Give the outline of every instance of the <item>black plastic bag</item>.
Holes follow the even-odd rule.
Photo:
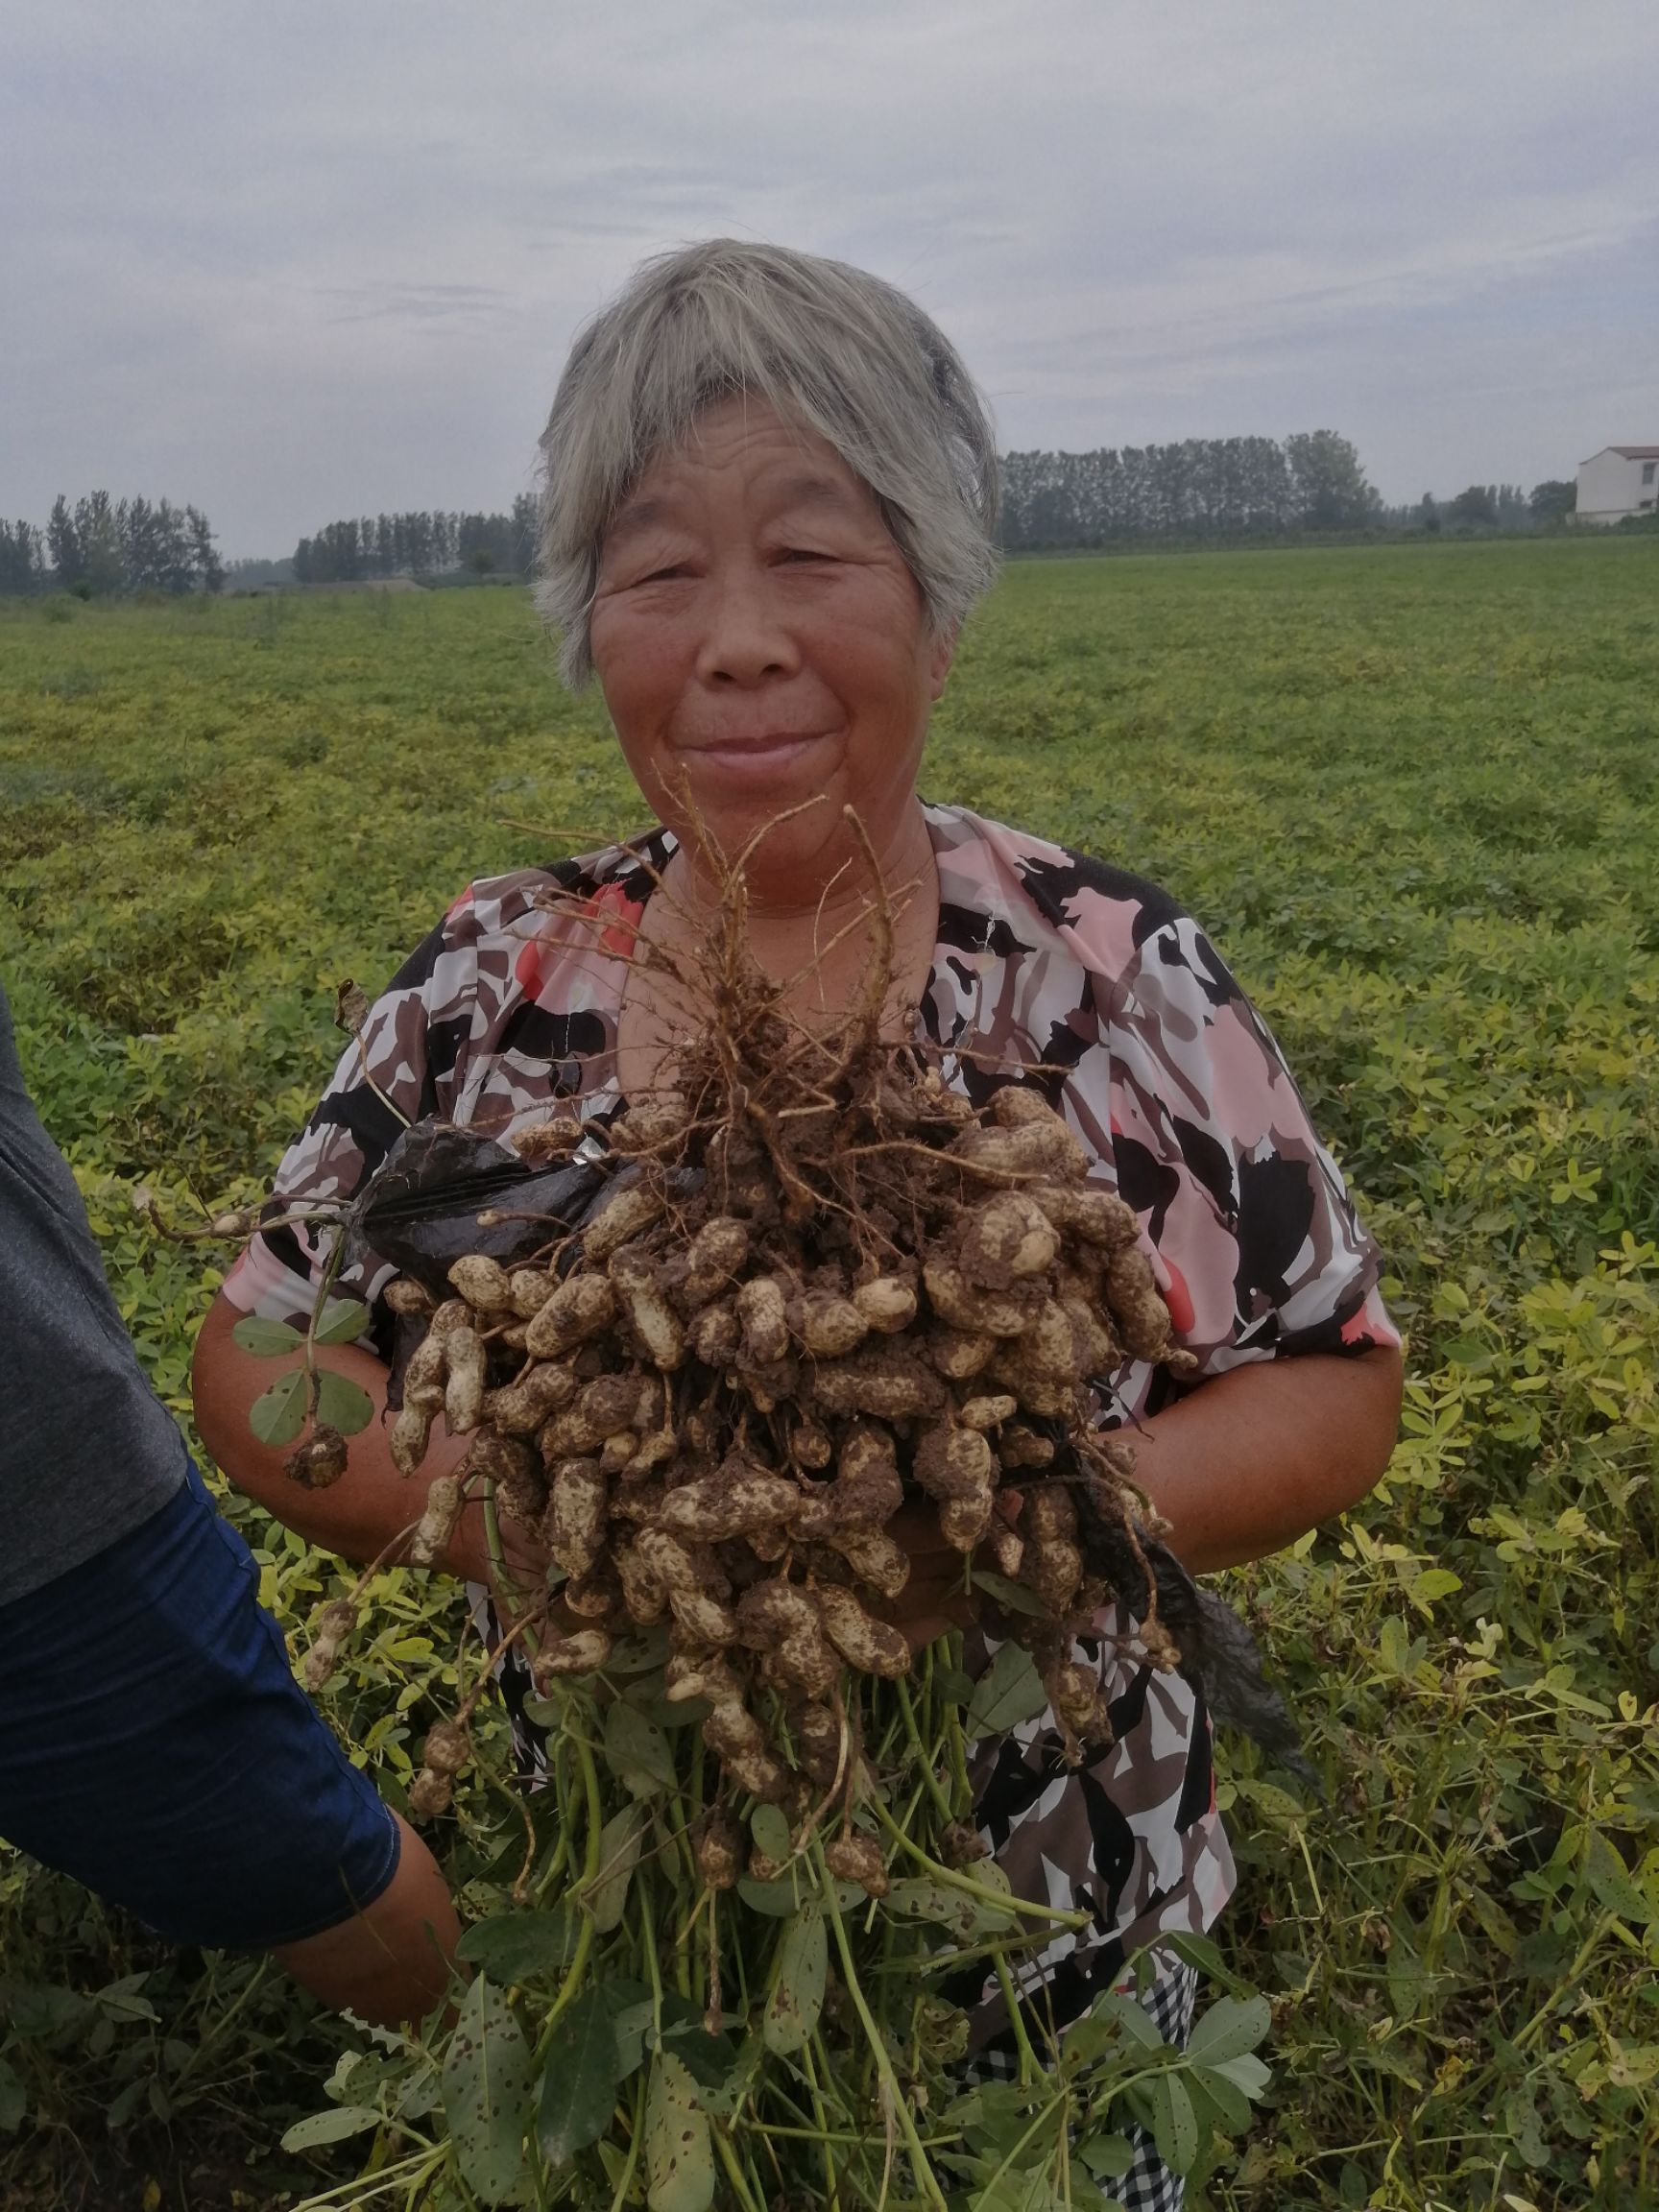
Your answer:
[[[506,1144],[431,1117],[410,1126],[397,1141],[351,1208],[346,1227],[346,1262],[350,1266],[372,1258],[394,1265],[441,1298],[450,1295],[448,1272],[455,1261],[469,1254],[484,1254],[507,1267],[524,1263],[581,1226],[609,1179],[600,1166],[580,1159],[539,1169],[527,1166]],[[494,1212],[504,1216],[482,1226],[478,1215]]]
[[[1197,1683],[1214,1723],[1247,1734],[1272,1758],[1322,1798],[1322,1786],[1301,1747],[1300,1732],[1285,1700],[1266,1679],[1262,1655],[1251,1628],[1238,1613],[1214,1593],[1197,1586],[1173,1551],[1141,1527],[1136,1531],[1139,1551],[1120,1523],[1098,1510],[1085,1485],[1079,1489],[1080,1537],[1085,1558],[1092,1570],[1104,1575],[1131,1616],[1144,1618],[1149,1602],[1148,1573],[1155,1587],[1158,1617],[1181,1652],[1181,1673]]]

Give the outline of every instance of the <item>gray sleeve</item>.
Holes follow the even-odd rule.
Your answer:
[[[24,1086],[9,1006],[0,989],[0,1311],[7,1315],[5,1357],[0,1361],[0,1524],[8,1533],[0,1557],[0,1604],[23,1596],[108,1547],[163,1506],[184,1479],[185,1452],[177,1425],[149,1385],[115,1305],[72,1172],[47,1134]]]

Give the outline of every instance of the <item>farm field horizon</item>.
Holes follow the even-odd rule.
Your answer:
[[[922,787],[1156,879],[1196,914],[1272,1028],[1385,1254],[1387,1299],[1408,1335],[1407,1421],[1388,1477],[1358,1511],[1226,1584],[1253,1615],[1324,1786],[1323,1803],[1237,1739],[1218,1751],[1241,1887],[1216,1936],[1228,1969],[1274,2001],[1269,2106],[1190,2203],[1242,2212],[1501,2212],[1659,2204],[1659,541],[1541,541],[1016,561],[968,628],[930,740]],[[75,1166],[134,1338],[164,1398],[183,1416],[190,1343],[225,1260],[218,1247],[161,1242],[132,1209],[142,1183],[174,1220],[258,1197],[337,1058],[334,988],[349,975],[373,994],[468,880],[575,853],[643,825],[596,693],[565,694],[524,590],[268,594],[154,607],[54,601],[0,605],[0,967],[41,1116]],[[386,2114],[382,2164],[443,2133],[438,2104],[395,2115],[380,2048],[247,1960],[164,1952],[132,1924],[0,1848],[0,2197],[18,2205],[190,2204],[292,2205],[349,2182],[371,2155],[373,2120],[282,2152],[282,2131],[327,2105]],[[453,1688],[457,1595],[404,1578],[321,1701],[396,1801]],[[503,1793],[477,1782],[440,1837],[470,1916],[500,1905],[524,1835]],[[297,1654],[339,1567],[231,1498]],[[467,2204],[445,2181],[410,2204]]]

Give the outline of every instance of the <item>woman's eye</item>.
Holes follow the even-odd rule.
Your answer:
[[[833,559],[831,555],[819,550],[801,547],[791,547],[783,550],[781,556],[781,561],[792,563],[824,563]]]
[[[683,564],[674,564],[665,565],[652,570],[637,580],[642,583],[651,583],[679,578],[686,572]]]

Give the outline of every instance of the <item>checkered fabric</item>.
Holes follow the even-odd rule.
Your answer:
[[[1124,2128],[1135,2153],[1133,2164],[1121,2178],[1108,2185],[1127,2212],[1181,2212],[1185,2198],[1185,2177],[1171,2172],[1159,2157],[1151,2134],[1135,2123]],[[1185,2047],[1191,2030],[1198,1980],[1194,1970],[1179,1962],[1139,1999],[1167,2044]]]
[[[1106,2186],[1127,2212],[1182,2212],[1185,2197],[1185,2179],[1166,2167],[1159,2156],[1151,2133],[1133,2121],[1121,2128],[1135,2154],[1128,2172]],[[1158,1980],[1137,1997],[1166,2044],[1185,2047],[1190,2033],[1195,2007],[1198,1975],[1191,1967],[1164,1956]],[[1013,2050],[991,2046],[981,2052],[962,2069],[963,2085],[1015,2079],[1019,2070]],[[1126,1994],[1136,1994],[1132,1979],[1119,1985]]]

